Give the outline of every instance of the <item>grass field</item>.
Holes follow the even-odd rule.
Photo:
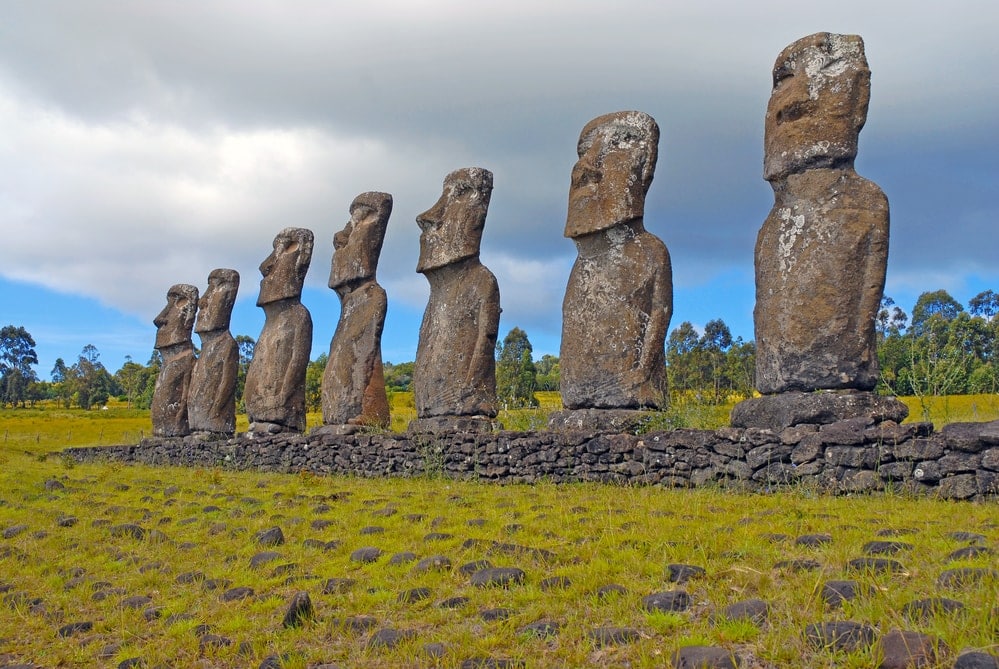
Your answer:
[[[957,652],[971,648],[999,655],[999,577],[955,587],[940,580],[952,568],[996,569],[999,531],[996,505],[947,502],[893,495],[828,498],[800,488],[763,496],[711,490],[683,491],[590,484],[501,486],[427,478],[383,480],[72,463],[53,453],[69,445],[133,442],[150,430],[148,413],[112,406],[106,411],[2,410],[0,423],[0,666],[28,661],[43,667],[114,666],[140,657],[143,666],[258,667],[270,653],[285,656],[280,666],[298,669],[328,662],[343,667],[503,666],[474,663],[489,658],[528,667],[597,666],[660,667],[682,646],[711,645],[740,657],[744,667],[872,667],[880,661],[876,644],[848,652],[819,649],[805,641],[804,626],[834,619],[865,623],[882,635],[896,628],[924,632],[943,642],[937,667],[951,667]],[[927,408],[952,420],[996,418],[995,397],[971,398],[940,398]],[[507,587],[475,587],[459,567],[479,560],[524,571],[524,582]],[[894,541],[901,572],[887,573],[849,567],[851,559],[871,556],[869,541]],[[719,616],[727,605],[757,597],[769,605],[767,622],[760,624]],[[838,608],[824,603],[823,586],[830,580],[854,580],[864,594]],[[690,605],[680,612],[649,611],[641,603],[647,595],[683,589]],[[296,628],[281,625],[290,599],[297,591],[310,594],[314,616]],[[961,612],[913,616],[906,605],[932,597],[947,597],[964,605]],[[541,409],[507,414],[504,421],[539,427],[557,398],[548,395]],[[685,584],[670,582],[670,564],[694,565],[705,570]],[[258,544],[257,533],[279,526],[286,542],[278,547]],[[351,560],[354,550],[375,547],[381,555],[371,564]],[[595,634],[612,627],[628,640],[604,645]],[[222,601],[222,593],[238,586],[253,589],[246,599]],[[399,415],[412,397],[397,392],[392,401]],[[506,608],[508,618],[486,621],[482,612]],[[436,556],[439,569],[419,570],[417,561]],[[88,630],[59,635],[71,623],[89,623]],[[267,550],[277,553],[255,568],[250,561]],[[621,588],[605,598],[596,593],[610,584]],[[809,535],[825,535],[817,543],[797,541]],[[396,645],[378,645],[393,634],[399,632]]]

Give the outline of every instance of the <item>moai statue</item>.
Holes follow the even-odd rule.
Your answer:
[[[310,314],[300,300],[305,277],[311,261],[314,238],[310,230],[299,228],[285,228],[274,238],[272,253],[259,265],[262,276],[257,304],[265,311],[265,323],[256,344],[246,377],[244,399],[250,422],[250,433],[303,432],[306,424],[305,379],[311,348],[313,327]]]
[[[417,272],[424,274],[430,285],[430,297],[421,326],[413,377],[414,396],[418,417],[408,428],[413,432],[430,432],[451,430],[486,431],[493,428],[497,409],[494,356],[500,315],[499,291],[495,276],[479,261],[479,249],[493,184],[492,173],[479,167],[455,170],[445,178],[441,197],[433,207],[416,218],[422,232]]]
[[[574,240],[578,255],[571,272],[563,303],[563,323],[560,357],[562,402],[565,410],[551,415],[550,428],[630,429],[649,416],[643,410],[664,408],[668,402],[665,360],[665,340],[672,313],[672,276],[669,252],[661,240],[644,229],[644,204],[657,162],[659,129],[652,116],[636,110],[602,115],[584,126],[576,149],[579,158],[572,172],[565,236]]]
[[[901,420],[907,413],[901,403],[871,394],[879,378],[874,325],[884,288],[889,238],[889,210],[887,198],[878,186],[854,171],[859,133],[866,121],[870,92],[870,72],[860,36],[817,33],[789,45],[778,57],[773,70],[773,88],[766,115],[764,177],[774,189],[775,203],[758,236],[755,253],[756,283],[756,387],[765,396],[739,404],[732,414],[733,425],[779,428],[801,423],[825,423],[866,414],[878,420]]]
[[[167,305],[153,321],[157,328],[155,347],[161,354],[162,364],[155,386],[151,406],[151,415],[154,437],[176,437],[188,435],[190,431],[188,417],[188,401],[192,372],[195,362],[194,348],[191,337],[198,305],[198,288],[185,284],[178,284],[171,287],[167,294]]]
[[[191,432],[230,436],[235,433],[236,390],[239,359],[238,345],[229,330],[231,314],[239,288],[239,273],[231,269],[216,269],[209,274],[207,290],[200,300],[195,330],[201,338],[201,353],[193,368],[188,413]]]
[[[333,239],[334,251],[329,282],[329,287],[337,292],[341,302],[340,318],[330,345],[329,357],[322,381],[322,408],[324,427],[318,430],[342,434],[353,433],[363,426],[388,427],[390,420],[389,407],[385,389],[381,353],[381,340],[387,308],[387,298],[384,289],[376,282],[375,273],[393,203],[390,193],[368,192],[357,195],[350,207],[350,219],[343,230],[335,234]]]

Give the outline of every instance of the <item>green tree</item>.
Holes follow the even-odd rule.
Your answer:
[[[247,371],[254,354],[256,340],[246,335],[236,335],[234,339],[237,343],[239,354],[237,376],[236,396],[237,407],[240,412],[245,412],[245,405],[243,399]]]
[[[719,404],[726,400],[727,391],[731,388],[725,375],[726,364],[726,353],[732,344],[732,338],[730,330],[722,319],[713,319],[706,324],[704,333],[698,343],[698,348],[702,351],[701,362],[702,366],[701,375],[702,382],[706,382],[706,389],[710,390],[714,403]]]
[[[387,390],[405,392],[410,390],[411,386],[415,362],[410,361],[396,364],[389,362],[383,363],[383,373]]]
[[[83,409],[104,405],[109,397],[114,385],[112,377],[100,361],[100,353],[94,345],[88,344],[83,349],[76,363],[69,370],[69,376],[77,403]]]
[[[533,407],[539,405],[533,393],[537,387],[536,370],[532,356],[533,349],[526,333],[518,327],[514,327],[497,347],[496,379],[498,399],[509,408]]]
[[[946,321],[956,318],[958,314],[964,311],[964,307],[945,290],[941,289],[936,291],[922,293],[918,298],[913,310],[910,328],[917,336],[921,336],[930,317],[937,316]]]
[[[23,326],[8,325],[0,329],[0,407],[8,403],[15,407],[19,402],[23,407],[26,399],[29,384],[37,380],[37,376],[31,366],[39,364],[35,348],[35,341]]]
[[[667,371],[671,392],[680,392],[698,389],[702,386],[700,377],[699,346],[700,338],[692,323],[688,321],[684,321],[669,334],[666,349]]]
[[[560,357],[549,354],[545,354],[536,364],[537,380],[537,389],[545,391],[558,391],[560,387]]]
[[[114,375],[117,383],[124,392],[128,408],[132,408],[134,402],[139,399],[147,383],[148,375],[148,369],[132,360],[131,356],[126,356],[124,364]]]
[[[980,316],[987,321],[991,321],[999,312],[999,296],[991,290],[986,290],[973,297],[968,304],[970,313],[976,316]]]
[[[321,389],[322,381],[328,358],[328,353],[322,353],[317,358],[308,364],[306,372],[306,406],[308,411],[318,411],[321,406]]]

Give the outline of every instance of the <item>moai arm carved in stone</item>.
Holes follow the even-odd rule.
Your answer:
[[[650,115],[632,111],[602,115],[584,126],[577,149],[579,158],[573,169],[565,234],[576,243],[578,256],[572,270],[564,298],[561,355],[561,393],[565,409],[646,409],[666,406],[665,341],[672,310],[672,279],[669,253],[661,240],[644,229],[644,204],[657,162],[659,128]]]
[[[329,285],[340,297],[341,313],[330,347],[329,357],[322,381],[322,406],[324,425],[338,426],[341,433],[363,425],[387,427],[390,419],[384,380],[380,345],[387,308],[386,292],[375,281],[377,265],[392,207],[392,196],[386,193],[368,192],[357,196],[350,206],[351,217],[345,228],[334,235],[334,248]]]
[[[759,233],[756,249],[757,297],[755,318],[757,346],[757,388],[763,393],[833,389],[873,390],[879,380],[874,325],[884,286],[888,250],[889,216],[887,199],[878,186],[854,172],[859,133],[865,123],[870,95],[870,74],[861,37],[819,33],[794,42],[779,55],[773,71],[774,86],[766,117],[764,175],[775,191],[775,204]]]
[[[157,330],[155,346],[162,356],[162,366],[155,385],[151,406],[151,414],[154,436],[161,437],[185,436],[190,433],[188,417],[188,402],[192,371],[195,363],[194,348],[191,337],[198,305],[198,288],[185,284],[178,284],[171,287],[167,294],[167,305],[154,320]]]
[[[202,343],[200,356],[194,366],[188,412],[191,431],[227,435],[235,434],[236,391],[239,359],[238,346],[229,330],[231,314],[239,288],[239,273],[231,269],[215,269],[209,274],[207,290],[201,298],[195,330],[199,335]]]
[[[488,426],[497,412],[495,380],[495,349],[500,311],[498,286],[495,277],[479,260],[479,249],[493,183],[491,172],[480,168],[464,168],[451,173],[445,178],[442,196],[432,208],[416,218],[421,230],[421,248],[417,271],[424,274],[430,284],[431,294],[421,327],[413,380],[415,401],[419,419],[442,417],[476,417],[484,419],[481,427]]]
[[[872,393],[878,381],[875,323],[885,282],[889,236],[889,201],[877,185],[859,176],[854,170],[859,134],[866,121],[870,92],[870,72],[860,36],[818,33],[793,42],[778,57],[773,70],[773,88],[766,114],[764,176],[774,189],[775,203],[758,236],[755,251],[756,287],[756,387],[764,396],[739,403],[732,412],[732,425],[778,429],[797,424],[820,424],[865,415],[876,421],[903,419],[909,411],[901,402]]]
[[[244,397],[252,432],[302,432],[305,428],[305,377],[311,351],[312,333],[311,316],[300,300],[305,277],[311,261],[313,246],[313,232],[300,228],[285,228],[274,238],[273,251],[260,266],[262,277],[257,305],[265,310],[265,322],[247,373]]]

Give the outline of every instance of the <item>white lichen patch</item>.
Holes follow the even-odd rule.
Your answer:
[[[804,214],[792,215],[791,208],[784,207],[777,212],[781,222],[778,243],[777,256],[779,268],[782,273],[787,273],[794,267],[796,260],[794,249],[796,240],[804,232],[805,218]]]

